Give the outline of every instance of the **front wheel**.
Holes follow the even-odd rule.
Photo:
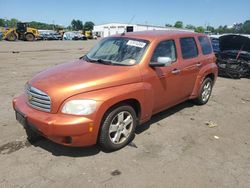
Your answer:
[[[135,128],[137,124],[137,116],[134,109],[131,106],[127,105],[122,105],[109,111],[104,118],[104,120],[100,131],[99,142],[100,145],[103,149],[108,151],[112,151],[120,149],[125,146],[133,139],[134,135]]]
[[[35,40],[35,36],[33,34],[29,33],[25,35],[25,39],[28,41],[34,41]]]
[[[211,78],[205,78],[201,86],[198,97],[199,98],[195,99],[195,103],[199,105],[203,105],[207,103],[211,95],[213,84],[213,82]]]
[[[16,41],[17,39],[17,37],[15,33],[13,32],[12,32],[8,34],[6,38],[7,41]]]

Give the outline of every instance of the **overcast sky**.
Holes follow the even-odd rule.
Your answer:
[[[41,0],[37,1],[31,0],[0,0],[0,18],[16,18],[22,21],[38,21],[42,22],[60,24],[65,26],[69,25],[72,19],[79,19],[83,21],[92,21],[96,24],[99,24],[111,22],[117,22],[128,23],[130,19],[134,16],[132,23],[159,25],[164,25],[167,23],[174,24],[176,20],[180,20],[187,24],[192,24],[196,26],[202,26],[209,25],[213,26],[226,25],[231,25],[236,22],[243,22],[248,19],[250,19],[250,0],[219,0],[160,0],[87,0]]]

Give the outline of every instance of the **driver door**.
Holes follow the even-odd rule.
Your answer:
[[[153,113],[159,112],[160,111],[177,103],[182,99],[181,90],[181,82],[180,69],[181,69],[179,61],[177,57],[176,45],[174,40],[167,40],[160,42],[156,47],[153,54],[151,59],[150,64],[157,62],[158,57],[167,57],[171,58],[172,62],[172,64],[168,66],[164,67],[150,67],[151,76],[152,76],[149,82],[151,82],[151,86],[153,87],[153,96],[154,104]]]

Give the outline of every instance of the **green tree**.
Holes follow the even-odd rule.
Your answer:
[[[212,34],[215,30],[214,27],[210,26],[207,26],[206,30],[212,32]]]
[[[205,29],[201,26],[197,26],[199,27],[196,27],[195,32],[202,33],[204,33]]]
[[[181,21],[176,21],[176,24],[175,22],[174,27],[179,28],[183,28],[183,22]]]
[[[67,26],[66,30],[67,29],[68,30],[73,30],[72,26],[71,25]]]
[[[242,27],[242,32],[246,34],[250,34],[250,20],[246,20],[248,21],[245,21]]]
[[[224,31],[223,28],[224,27],[220,25],[219,27],[215,29],[215,32],[220,34],[225,32],[222,31]]]
[[[170,24],[165,24],[165,27],[174,27]]]
[[[0,26],[3,27],[5,26],[5,20],[1,18],[0,19]]]
[[[83,27],[85,32],[86,31],[92,31],[95,24],[91,21],[87,21],[87,23],[86,21]]]
[[[73,30],[78,30],[76,31],[80,30],[83,30],[83,25],[82,21],[73,19],[71,23],[71,25]]]
[[[14,18],[12,18],[12,19],[7,21],[8,27],[16,27],[18,20]]]
[[[235,33],[242,33],[243,31],[243,23],[237,23],[235,24],[234,25],[234,29]]]
[[[29,26],[37,29],[52,30],[54,29],[52,28],[54,28],[52,24],[48,24],[40,22],[32,21],[33,22],[29,22]]]
[[[189,24],[187,24],[185,28],[188,29],[195,30],[197,28],[193,25]]]

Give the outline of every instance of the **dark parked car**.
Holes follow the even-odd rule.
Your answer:
[[[220,39],[216,38],[211,37],[211,39],[210,37],[211,41],[214,53],[216,54],[220,52],[220,49],[219,40]]]
[[[39,38],[39,40],[62,40],[62,35],[61,35],[57,33],[40,33]]]
[[[74,40],[87,40],[87,37],[85,36],[75,36],[71,39]]]

